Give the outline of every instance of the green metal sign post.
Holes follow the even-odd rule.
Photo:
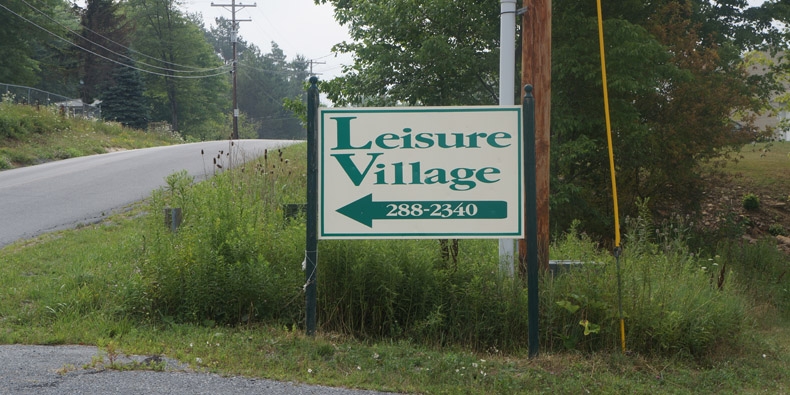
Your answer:
[[[526,238],[529,251],[529,304],[530,356],[537,347],[537,251],[535,206],[534,102],[529,85],[523,106],[343,108],[318,108],[319,96],[316,77],[311,77],[307,105],[307,218],[305,264],[306,334],[313,337],[316,331],[316,280],[318,239],[511,238]]]
[[[306,323],[306,334],[314,337],[316,330],[316,301],[317,287],[316,283],[317,255],[317,225],[318,207],[317,203],[318,149],[317,137],[318,131],[318,116],[319,93],[317,85],[318,78],[314,76],[310,78],[310,86],[308,90],[307,117],[307,198],[306,228],[305,273]]]

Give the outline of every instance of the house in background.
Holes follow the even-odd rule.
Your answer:
[[[783,83],[784,91],[776,94],[772,97],[770,104],[771,108],[756,116],[755,126],[762,130],[773,130],[773,139],[780,141],[790,141],[790,103],[783,102],[790,97],[790,82],[787,75]],[[746,55],[747,67],[747,73],[751,75],[764,75],[770,71],[771,66],[781,59],[787,61],[784,53],[779,53],[772,58],[767,52],[753,52]]]
[[[63,115],[67,115],[73,117],[77,116],[92,119],[101,119],[101,101],[95,101],[91,104],[83,103],[81,99],[72,99],[68,97],[45,91],[36,88],[11,84],[0,83],[0,100],[8,100],[15,103],[46,106],[55,106]]]
[[[97,119],[101,117],[100,101],[96,101],[91,104],[86,104],[80,99],[73,99],[69,100],[52,103],[61,111],[62,114],[72,117],[95,118]]]

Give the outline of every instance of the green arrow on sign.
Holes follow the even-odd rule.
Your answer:
[[[341,208],[336,211],[368,227],[372,227],[373,220],[394,219],[432,219],[436,220],[449,219],[502,219],[507,217],[507,201],[397,201],[383,202],[373,201],[372,193],[361,198]]]

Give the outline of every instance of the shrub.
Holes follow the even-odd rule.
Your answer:
[[[13,166],[7,157],[0,155],[0,170],[4,170],[13,168]]]
[[[228,324],[277,319],[286,316],[293,318],[299,312],[291,304],[300,294],[303,273],[297,270],[304,250],[304,228],[300,223],[284,224],[277,196],[288,196],[288,192],[277,195],[266,192],[271,189],[299,183],[296,173],[289,179],[288,168],[280,169],[280,161],[274,171],[263,172],[263,160],[244,165],[245,172],[238,171],[222,173],[201,184],[191,184],[191,178],[185,173],[175,173],[167,178],[168,189],[156,192],[153,198],[153,213],[162,213],[165,207],[176,204],[182,208],[183,217],[181,226],[175,234],[164,226],[161,215],[150,216],[146,234],[149,238],[144,255],[138,259],[140,278],[129,308],[132,312],[179,322],[211,322]],[[224,168],[231,167],[232,156],[220,152],[218,164]]]
[[[760,203],[759,197],[751,193],[747,193],[742,200],[743,208],[747,210],[751,210],[751,211],[759,209]]]
[[[785,229],[782,224],[777,223],[771,224],[768,229],[768,231],[771,235],[776,236],[783,235],[787,235],[787,233]]]
[[[742,293],[748,297],[751,304],[755,305],[754,311],[765,312],[770,316],[777,312],[786,316],[790,313],[790,287],[787,287],[787,277],[790,270],[790,265],[785,254],[776,248],[775,243],[769,240],[763,240],[753,244],[749,243],[729,242],[722,243],[717,247],[721,254],[720,260],[737,274],[739,282],[744,285]],[[755,317],[759,320],[771,317]]]
[[[149,220],[146,251],[139,259],[138,286],[131,289],[129,310],[155,320],[232,324],[280,320],[291,326],[304,318],[304,272],[298,269],[304,257],[304,225],[302,219],[284,220],[281,204],[297,202],[305,194],[302,167],[293,168],[282,152],[266,152],[263,158],[232,172],[225,172],[194,186],[186,176],[175,174],[168,178],[169,189],[155,194],[153,213],[160,213],[165,204],[180,204],[184,214],[181,229],[171,234],[157,214]],[[555,276],[545,273],[540,278],[540,347],[552,351],[569,349],[587,351],[619,349],[618,275],[622,282],[622,307],[625,314],[628,346],[632,351],[703,354],[722,340],[739,335],[745,323],[745,304],[722,262],[708,261],[690,253],[686,244],[688,228],[681,219],[657,226],[647,217],[633,223],[620,262],[573,229],[551,246],[554,258],[584,261],[578,268]],[[523,281],[499,275],[496,243],[491,240],[462,240],[457,264],[443,262],[436,240],[329,240],[319,243],[318,282],[318,314],[322,331],[349,333],[361,338],[408,339],[433,346],[460,345],[482,351],[515,351],[528,347],[528,293]],[[303,159],[305,146],[294,147],[297,156]]]
[[[682,248],[685,237],[680,230],[687,228],[676,223],[659,225],[656,234],[674,234],[674,237],[660,237],[655,241],[640,239],[640,235],[649,234],[641,229],[633,228],[620,259],[620,274],[622,281],[622,304],[625,317],[627,347],[632,351],[645,352],[684,352],[694,355],[704,353],[722,339],[738,335],[745,325],[746,305],[738,295],[738,288],[729,283],[719,289],[717,279],[723,268],[719,263],[703,260]],[[545,325],[544,342],[553,348],[592,350],[618,348],[620,339],[619,328],[616,261],[608,254],[601,254],[589,239],[570,233],[557,244],[566,250],[584,251],[588,263],[555,278],[544,278],[541,295],[542,321]],[[648,221],[642,221],[640,226],[653,227]]]

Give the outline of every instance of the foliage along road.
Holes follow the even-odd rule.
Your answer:
[[[153,190],[166,185],[165,178],[174,172],[185,170],[197,179],[202,179],[214,174],[215,169],[213,159],[223,152],[219,161],[227,166],[233,157],[234,164],[263,155],[264,150],[284,146],[294,142],[285,140],[238,140],[231,146],[229,141],[215,141],[124,151],[70,159],[0,172],[0,248],[21,239],[29,238],[48,232],[99,221],[114,211],[147,197]]]

